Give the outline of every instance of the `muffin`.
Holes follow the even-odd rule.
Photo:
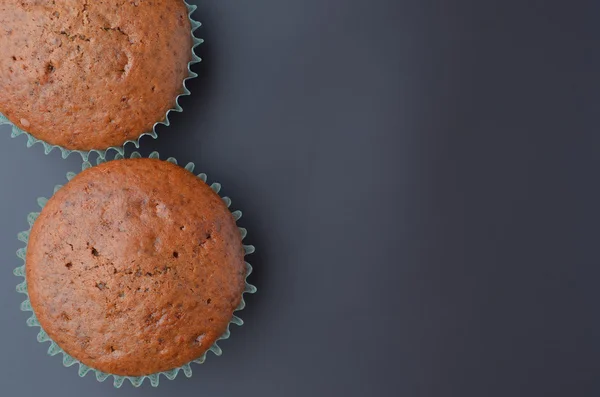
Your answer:
[[[118,376],[139,377],[178,368],[204,355],[228,330],[234,311],[243,305],[242,293],[250,290],[245,282],[248,271],[243,255],[254,247],[241,245],[245,230],[239,229],[224,200],[199,178],[187,170],[167,161],[137,158],[111,161],[87,169],[76,176],[50,198],[33,224],[28,241],[25,272],[30,306],[43,330],[69,356],[98,371]]]
[[[187,4],[182,0],[89,1],[71,0],[41,1],[37,0],[14,1],[0,0],[0,111],[10,122],[39,140],[70,150],[91,151],[121,146],[125,143],[153,130],[155,123],[163,121],[168,111],[176,106],[176,97],[184,92],[183,80],[189,76],[188,65],[192,58],[193,39]]]

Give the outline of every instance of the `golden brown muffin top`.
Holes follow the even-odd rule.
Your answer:
[[[139,376],[173,369],[199,357],[225,332],[244,290],[246,272],[240,231],[222,199],[201,180],[185,169],[165,161],[146,159],[114,160],[83,171],[62,188],[50,199],[33,225],[27,249],[26,274],[31,305],[43,329],[68,354],[94,369],[116,375]]]
[[[187,8],[183,0],[21,0],[0,0],[0,111],[16,125],[41,140],[73,150],[105,149],[111,146],[120,146],[127,140],[137,139],[141,134],[152,131],[154,123],[164,120],[167,111],[174,107],[176,98],[183,90],[183,81],[188,75],[187,66],[191,59],[192,38]]]

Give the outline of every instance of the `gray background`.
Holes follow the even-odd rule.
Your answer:
[[[50,194],[54,184],[63,182],[65,172],[80,167],[77,156],[63,162],[57,152],[45,157],[40,146],[26,150],[24,137],[11,140],[6,126],[0,132],[1,235],[0,327],[0,395],[13,396],[349,396],[596,396],[600,391],[600,324],[598,310],[600,213],[598,107],[600,103],[599,1],[372,0],[203,0],[195,17],[205,24],[198,34],[207,40],[198,53],[206,60],[195,68],[201,76],[190,84],[194,96],[182,100],[184,114],[174,116],[171,128],[159,128],[160,140],[143,139],[142,152],[156,150],[185,162],[192,161],[224,186],[224,191],[245,214],[242,222],[258,252],[250,258],[257,272],[250,279],[260,289],[241,316],[247,324],[233,330],[232,338],[222,344],[224,355],[193,367],[193,379],[162,380],[160,389],[123,387],[120,391],[91,377],[79,378],[74,368],[66,369],[35,340],[36,330],[26,327],[11,269],[18,265],[16,233],[26,228],[26,214],[36,208],[35,197]]]

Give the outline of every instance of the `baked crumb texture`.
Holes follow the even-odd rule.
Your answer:
[[[153,133],[155,124],[164,120],[169,109],[181,110],[175,99],[187,91],[183,80],[190,77],[189,64],[199,60],[193,53],[192,47],[199,43],[190,32],[200,24],[192,23],[188,16],[195,8],[190,7],[182,0],[137,0],[133,1],[105,0],[0,0],[0,112],[18,128],[27,132],[37,139],[69,150],[90,151],[123,146],[125,142],[135,140],[145,133]]]
[[[229,337],[229,323],[243,324],[232,312],[244,308],[243,293],[256,291],[245,281],[252,268],[243,258],[255,248],[241,244],[247,232],[235,224],[241,213],[229,211],[230,199],[218,196],[219,184],[206,185],[204,174],[195,176],[191,162],[185,169],[167,161],[134,158],[107,162],[76,175],[49,200],[41,199],[42,213],[29,215],[31,230],[18,236],[29,244],[18,253],[27,263],[14,272],[27,278],[17,289],[29,295],[22,308],[35,312],[27,324],[42,327],[38,339],[51,341],[50,354],[64,353],[64,365],[80,364],[80,376],[94,368],[99,380],[114,374],[117,387],[128,377],[136,387],[147,377],[157,386],[160,373],[172,379],[181,368],[190,377],[190,361],[203,362],[208,350],[221,354],[215,341]]]

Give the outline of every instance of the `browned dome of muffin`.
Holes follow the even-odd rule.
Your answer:
[[[32,307],[42,327],[56,343],[70,355],[91,367],[112,374],[133,376],[146,375],[175,368],[199,357],[225,332],[234,311],[241,302],[246,273],[241,235],[231,214],[220,197],[201,180],[185,169],[165,161],[146,159],[113,160],[84,171],[59,190],[46,204],[31,230],[26,259],[26,277]]]
[[[187,66],[191,58],[192,39],[186,5],[183,0],[53,0],[0,0],[0,111],[16,125],[41,140],[73,150],[104,149],[122,144],[152,130],[154,124],[164,119],[167,111],[174,107],[176,98],[183,90],[183,80],[188,74]]]

